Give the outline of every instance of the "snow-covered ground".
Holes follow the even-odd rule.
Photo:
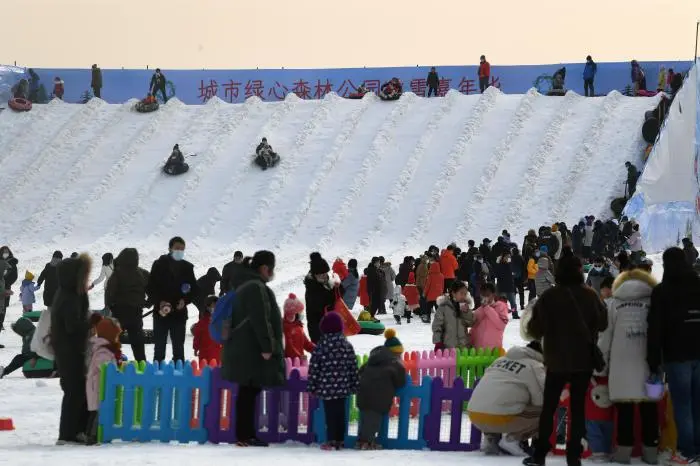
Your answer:
[[[216,98],[201,106],[185,106],[175,98],[153,115],[134,113],[132,103],[111,106],[96,98],[81,106],[54,101],[23,114],[0,111],[0,184],[3,188],[3,220],[0,224],[0,242],[9,245],[20,262],[20,276],[28,269],[38,274],[55,249],[90,252],[95,258],[95,275],[103,252],[137,246],[145,267],[167,250],[167,239],[178,234],[188,241],[187,257],[195,264],[198,274],[229,261],[234,250],[272,249],[278,256],[274,288],[281,302],[292,291],[303,297],[302,276],[307,272],[309,251],[320,250],[327,259],[356,257],[363,266],[372,255],[383,255],[396,263],[430,245],[496,236],[506,227],[519,242],[526,230],[561,219],[571,224],[584,214],[609,215],[609,200],[622,194],[626,160],[637,160],[641,151],[640,129],[644,113],[656,105],[656,99],[628,98],[614,92],[603,98],[584,98],[570,92],[565,98],[544,97],[533,91],[525,95],[506,95],[491,87],[483,96],[465,96],[453,91],[444,98],[424,99],[408,93],[399,102],[387,103],[370,96],[357,102],[330,95],[320,101],[303,101],[290,94],[285,102],[265,103],[253,98],[240,105],[229,105]],[[69,465],[98,464],[110,459],[153,465],[172,465],[223,459],[235,464],[259,460],[277,464],[294,458],[304,461],[322,460],[335,465],[385,461],[486,465],[520,464],[518,459],[486,459],[477,454],[418,452],[321,453],[313,448],[284,445],[262,451],[221,446],[119,445],[90,448],[55,447],[61,393],[57,380],[30,381],[17,372],[0,381],[0,417],[11,416],[18,430],[0,433],[0,464],[33,465],[59,457]],[[417,321],[397,328],[406,350],[432,349],[430,327]],[[193,154],[188,175],[166,178],[159,169],[176,142],[186,154]],[[264,135],[283,159],[277,168],[263,172],[250,163],[256,145]],[[11,331],[0,334],[0,364],[6,365],[22,345]],[[382,342],[382,337],[358,336],[351,340],[359,354]],[[507,327],[505,346],[520,344],[517,322]],[[15,296],[6,320],[6,327],[22,313]],[[102,286],[90,293],[94,309],[102,306]],[[191,357],[191,339],[186,344]]]

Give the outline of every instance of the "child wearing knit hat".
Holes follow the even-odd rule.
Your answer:
[[[23,307],[23,312],[32,312],[33,308],[33,305],[36,301],[35,292],[39,290],[40,286],[35,284],[34,279],[35,277],[33,273],[29,271],[26,271],[24,280],[22,282],[20,288],[20,299],[22,303]]]
[[[383,417],[388,415],[397,391],[406,384],[406,370],[401,359],[404,349],[394,329],[386,329],[384,345],[373,349],[366,364],[360,370],[360,383],[357,398],[357,404],[360,411],[360,426],[356,448],[363,450],[374,450],[382,448],[375,441],[380,428]]]
[[[358,373],[356,356],[354,349],[343,334],[343,323],[340,315],[335,312],[329,312],[321,319],[320,328],[322,335],[312,354],[309,366],[307,391],[322,400],[326,422],[327,441],[320,447],[324,450],[341,450],[344,445],[346,426],[346,402],[348,397],[356,392],[358,384]]]
[[[295,294],[290,293],[283,306],[284,318],[283,325],[285,353],[286,358],[292,358],[306,359],[305,351],[311,353],[315,347],[306,334],[300,316],[304,309],[304,304],[299,300]]]
[[[89,413],[88,424],[88,444],[94,444],[97,440],[97,423],[99,403],[99,392],[101,367],[103,364],[116,363],[121,360],[121,345],[119,340],[122,330],[117,320],[109,317],[103,317],[95,326],[95,335],[89,339],[92,346],[92,350],[90,362],[86,377],[86,385],[87,405]]]

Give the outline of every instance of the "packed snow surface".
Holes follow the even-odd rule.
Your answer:
[[[331,93],[322,100],[307,101],[292,97],[275,104],[252,99],[234,106],[215,98],[201,106],[186,106],[174,99],[153,114],[134,113],[133,102],[112,106],[97,98],[82,106],[54,101],[25,113],[0,111],[0,184],[3,188],[3,220],[0,224],[0,243],[9,245],[20,262],[18,270],[40,272],[54,250],[90,252],[96,260],[93,272],[97,276],[101,254],[137,246],[144,268],[167,250],[168,239],[176,234],[187,239],[187,256],[201,276],[209,266],[223,267],[237,248],[249,253],[260,248],[272,249],[277,255],[276,280],[271,284],[281,302],[291,290],[301,296],[310,251],[320,250],[327,259],[357,257],[362,269],[372,255],[382,255],[398,264],[405,255],[416,255],[429,246],[497,236],[506,227],[518,243],[527,229],[562,219],[571,224],[586,214],[609,216],[609,202],[624,192],[625,160],[637,160],[641,151],[640,128],[646,111],[656,105],[656,99],[625,97],[616,92],[600,98],[585,98],[570,92],[564,98],[546,97],[532,91],[524,95],[506,95],[491,87],[482,96],[465,96],[453,91],[444,98],[424,99],[407,92],[398,102],[386,103],[371,95],[362,100],[345,100]],[[395,451],[324,453],[312,448],[286,445],[263,450],[207,445],[116,445],[91,448],[55,447],[61,394],[57,379],[38,384],[16,372],[0,381],[0,417],[13,416],[17,431],[0,433],[0,464],[35,465],[49,461],[75,465],[91,465],[117,458],[125,464],[176,465],[210,461],[288,463],[291,457],[307,463],[322,461],[334,465],[407,461],[416,464],[520,465],[519,458],[487,458],[474,454]],[[397,330],[406,350],[432,349],[430,326],[416,321]],[[283,159],[277,167],[263,172],[251,163],[254,149],[264,136]],[[176,142],[189,158],[190,172],[177,178],[163,175],[160,169]],[[22,346],[18,337],[7,330],[0,335],[0,364],[6,365]],[[364,335],[351,338],[358,353],[366,353],[384,339]],[[521,344],[516,321],[507,327],[505,346]],[[6,321],[6,328],[22,313],[15,296]],[[92,308],[103,307],[102,285],[91,292]],[[563,459],[552,459],[548,464],[564,465]],[[190,335],[185,346],[192,357]]]

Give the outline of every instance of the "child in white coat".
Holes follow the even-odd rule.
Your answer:
[[[407,301],[405,296],[403,295],[401,286],[396,285],[394,293],[394,298],[392,304],[393,315],[397,324],[397,325],[401,325],[401,318],[406,315],[407,307]],[[407,321],[410,323],[410,316]]]

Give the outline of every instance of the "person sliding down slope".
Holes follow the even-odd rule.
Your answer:
[[[274,152],[270,145],[268,144],[267,140],[264,136],[259,144],[256,149],[256,156],[254,162],[264,170],[268,168],[272,168],[279,162],[280,158],[278,154]]]
[[[184,160],[184,156],[180,150],[178,144],[174,144],[173,150],[164,167],[163,170],[166,174],[171,175],[178,175],[187,172],[189,168],[188,164]]]

